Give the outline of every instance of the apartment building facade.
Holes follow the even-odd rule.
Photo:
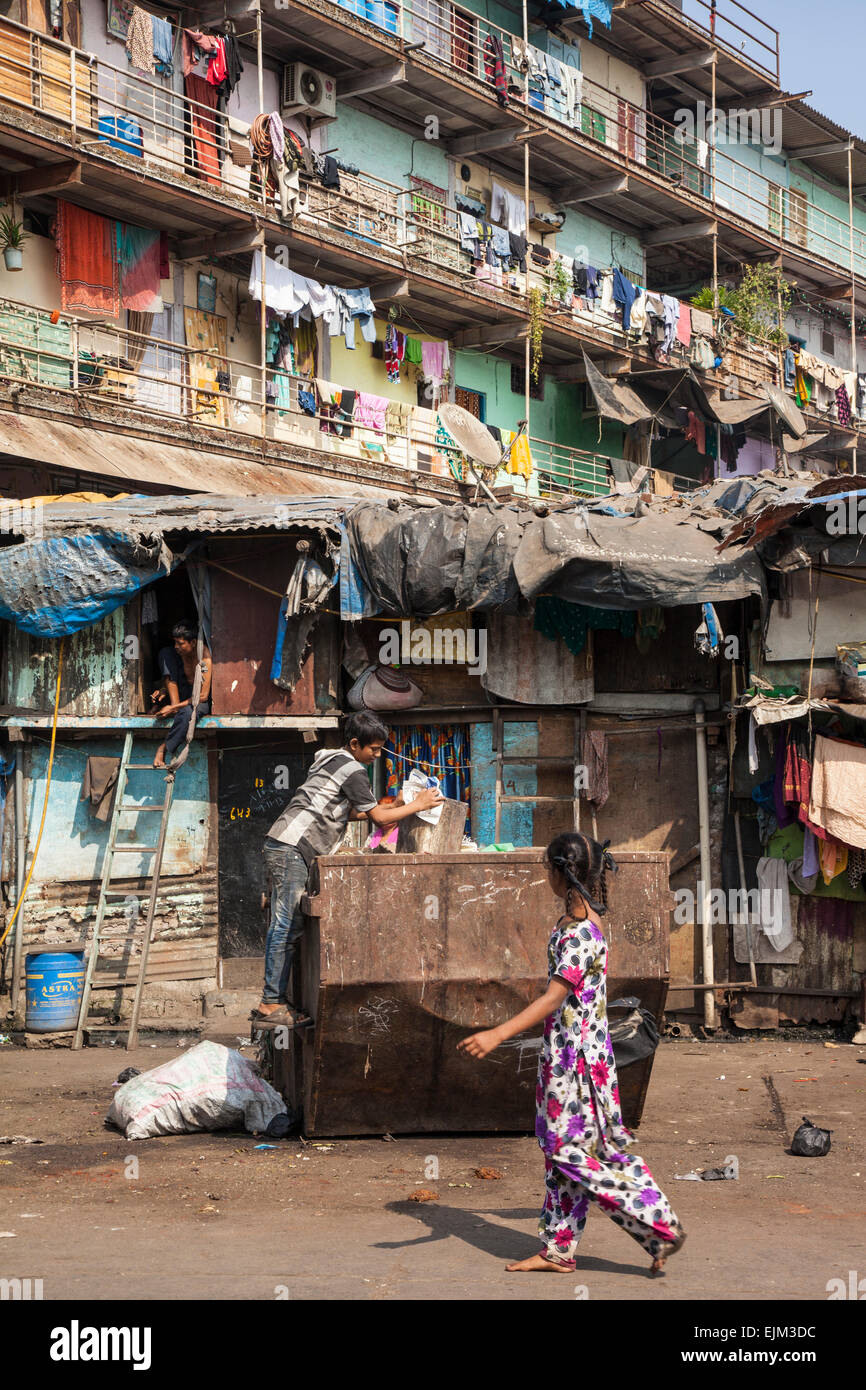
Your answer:
[[[503,446],[526,418],[532,464],[509,464],[496,479],[504,489],[534,495],[607,491],[615,460],[656,462],[669,487],[776,464],[784,433],[778,416],[739,438],[739,459],[702,440],[703,454],[669,415],[651,447],[600,406],[586,380],[584,353],[609,380],[691,367],[710,401],[758,398],[768,382],[803,406],[810,457],[829,469],[854,458],[859,428],[857,370],[865,368],[866,146],[782,89],[778,34],[735,0],[561,5],[452,5],[449,0],[359,0],[145,8],[169,46],[163,58],[129,54],[134,6],[114,0],[9,0],[0,27],[0,170],[8,215],[26,231],[21,271],[3,269],[0,386],[7,497],[66,490],[96,477],[103,492],[128,482],[168,491],[419,491],[444,498],[457,495],[466,469],[435,408],[454,400],[494,430]],[[710,306],[699,335],[677,330],[671,344],[627,328],[607,283],[642,288],[686,306],[699,291],[736,281],[745,263],[775,265],[796,288],[785,326],[813,375],[807,401],[779,346],[744,337]],[[369,295],[373,314],[345,333],[345,308],[296,333],[267,306],[280,303],[287,278]],[[279,180],[249,131],[273,112],[298,156]],[[115,282],[89,289],[75,246],[102,234]],[[327,419],[341,390],[394,406],[366,409],[351,427]],[[228,35],[244,70],[213,82],[212,40]],[[136,255],[160,233],[158,284],[136,276]],[[582,266],[600,272],[598,299],[579,277]],[[394,362],[389,338],[418,357]],[[845,379],[850,410],[839,409],[836,382]],[[715,109],[731,127],[700,120]]]

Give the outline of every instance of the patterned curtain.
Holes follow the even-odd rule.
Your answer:
[[[399,792],[404,780],[415,765],[425,774],[439,777],[443,796],[470,803],[470,750],[469,729],[467,725],[443,726],[407,726],[391,729],[383,753],[386,770],[386,794],[393,797]]]

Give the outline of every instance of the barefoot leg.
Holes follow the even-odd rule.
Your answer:
[[[156,753],[153,763],[153,768],[164,768],[166,765],[164,759],[166,745],[164,741],[159,747]]]

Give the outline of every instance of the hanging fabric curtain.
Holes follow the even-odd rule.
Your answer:
[[[129,309],[127,319],[127,328],[130,335],[142,335],[128,338],[125,356],[134,372],[138,372],[144,357],[148,344],[144,340],[151,335],[153,327],[154,313],[147,313]]]
[[[118,261],[121,285],[121,303],[123,308],[149,313],[161,312],[163,305],[159,294],[161,257],[160,252],[160,232],[125,223],[117,222]]]
[[[216,87],[195,73],[190,73],[184,77],[184,89],[189,102],[187,109],[189,113],[189,127],[195,158],[195,164],[200,176],[211,185],[221,186],[221,170],[218,143],[218,135],[220,118],[217,112],[219,94]]]
[[[187,347],[194,350],[190,358],[190,386],[194,388],[193,401],[194,418],[202,423],[227,425],[226,398],[220,395],[218,374],[228,371],[226,360],[226,318],[185,307],[184,318]]]
[[[115,222],[60,199],[57,203],[56,238],[58,257],[58,275],[61,282],[61,308],[66,310],[96,312],[115,318],[121,310]]]
[[[415,766],[426,775],[438,777],[443,795],[448,798],[470,803],[469,731],[467,726],[411,726],[390,729],[388,740],[383,750],[383,758],[386,769],[386,794],[393,797],[400,791],[403,782]]]

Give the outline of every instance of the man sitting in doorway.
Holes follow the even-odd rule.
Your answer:
[[[166,756],[171,764],[185,739],[193,712],[192,702],[193,684],[197,662],[197,627],[192,621],[182,620],[172,628],[173,646],[161,649],[158,658],[160,671],[164,679],[169,701],[156,711],[158,718],[174,717],[171,728],[166,738],[157,751],[153,764],[154,768],[166,768]],[[210,651],[204,643],[201,661],[202,681],[199,702],[196,708],[196,719],[209,711],[212,676],[212,660]]]
[[[389,730],[375,714],[365,711],[350,715],[344,724],[342,749],[322,749],[315,755],[307,778],[270,830],[262,851],[271,882],[271,917],[265,952],[265,979],[261,1005],[249,1016],[255,1022],[296,1024],[302,1018],[290,1006],[287,997],[292,965],[304,924],[299,902],[306,888],[310,865],[317,856],[334,853],[341,843],[349,820],[370,819],[375,825],[391,825],[444,800],[437,790],[423,790],[409,806],[397,798],[384,805],[378,805],[365,770],[380,757]]]

